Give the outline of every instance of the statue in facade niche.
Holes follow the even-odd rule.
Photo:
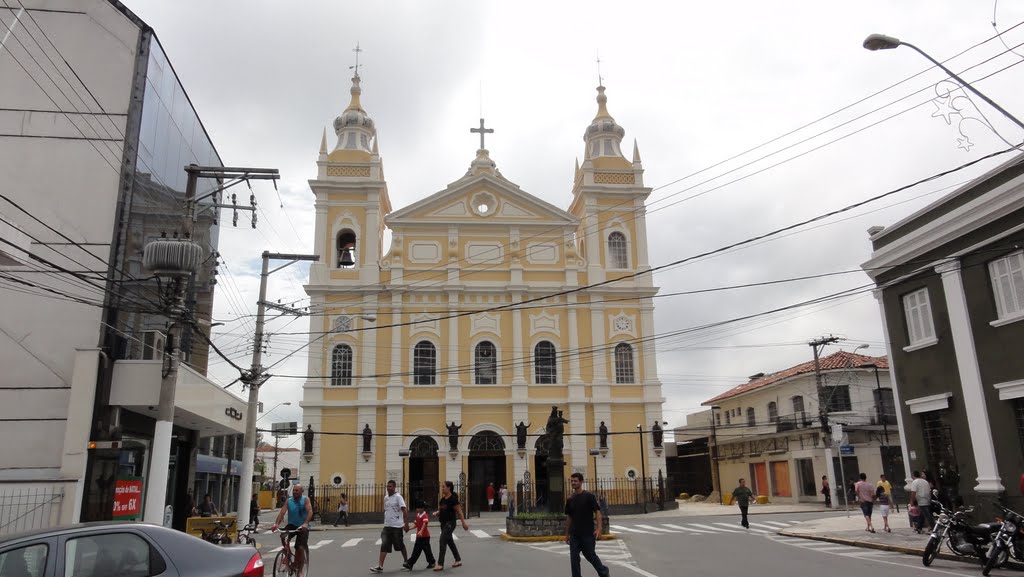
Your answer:
[[[311,425],[307,425],[307,429],[303,434],[303,445],[304,453],[313,453],[314,433]]]
[[[658,421],[656,420],[652,427],[652,435],[653,439],[654,447],[659,448],[663,447],[663,430]]]
[[[522,420],[516,427],[517,449],[526,449],[527,436],[527,432],[530,425],[525,424]]]
[[[604,421],[601,421],[599,428],[599,444],[600,448],[608,448],[608,429]]]
[[[362,432],[363,444],[363,452],[371,452],[372,431],[368,423],[366,423]]]
[[[450,425],[447,425],[448,437],[449,437],[450,451],[454,452],[458,451],[458,445],[459,431],[462,427],[462,425],[456,425],[454,420]]]
[[[558,410],[557,406],[553,406],[544,430],[549,436],[551,440],[551,447],[549,453],[549,458],[562,460],[564,443],[563,439],[564,433],[564,424],[570,423],[562,415],[562,411]]]

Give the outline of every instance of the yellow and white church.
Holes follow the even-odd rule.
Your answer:
[[[302,394],[303,421],[316,432],[314,448],[301,470],[319,485],[379,484],[391,479],[432,486],[465,473],[472,486],[515,484],[528,472],[535,479],[545,479],[548,444],[543,428],[554,405],[563,412],[565,476],[580,470],[588,479],[654,476],[667,468],[648,431],[662,420],[663,395],[655,358],[654,295],[648,260],[643,169],[635,143],[630,161],[620,151],[625,131],[608,112],[604,87],[598,87],[596,116],[584,132],[585,150],[583,163],[577,162],[567,211],[525,191],[501,174],[482,143],[464,176],[401,210],[392,210],[373,121],[361,105],[360,76],[352,78],[351,103],[333,123],[338,143],[329,150],[326,131],[320,147],[316,178],[308,182],[315,196],[315,252],[322,257],[310,269],[311,329],[307,378]],[[525,450],[518,449],[516,424],[528,425]],[[606,450],[598,450],[602,421],[609,432]],[[458,428],[453,448],[449,434],[451,424]],[[384,246],[386,228],[391,231],[390,246]]]

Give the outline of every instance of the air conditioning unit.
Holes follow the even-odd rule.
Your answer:
[[[166,339],[166,335],[159,331],[152,330],[142,332],[142,360],[162,360],[164,352]]]

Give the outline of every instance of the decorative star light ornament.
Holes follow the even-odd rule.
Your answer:
[[[935,109],[930,116],[934,118],[942,118],[947,125],[952,125],[955,116],[956,122],[956,128],[959,136],[956,140],[958,148],[968,152],[975,144],[965,132],[966,125],[971,121],[979,123],[995,133],[995,130],[977,107],[967,92],[958,83],[947,79],[936,84],[934,88],[937,97],[932,100]]]

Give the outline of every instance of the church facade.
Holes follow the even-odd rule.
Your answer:
[[[578,470],[590,478],[656,477],[666,464],[649,430],[662,422],[663,397],[655,360],[654,294],[648,260],[643,170],[636,144],[630,161],[620,151],[625,130],[608,114],[604,87],[598,87],[598,114],[585,130],[585,159],[576,165],[570,205],[565,210],[528,193],[501,174],[485,149],[481,124],[481,145],[467,172],[445,188],[399,210],[392,210],[373,120],[362,107],[360,79],[355,76],[348,108],[334,121],[337,144],[329,149],[326,131],[321,144],[316,178],[308,181],[315,196],[315,252],[322,257],[310,270],[311,321],[308,369],[302,402],[304,422],[317,433],[303,469],[317,484],[346,485],[406,481],[430,487],[465,473],[471,484],[512,486],[528,472],[535,479],[544,479],[551,440],[543,433],[553,406],[564,415],[564,477]],[[607,447],[601,450],[601,423],[607,427]]]

